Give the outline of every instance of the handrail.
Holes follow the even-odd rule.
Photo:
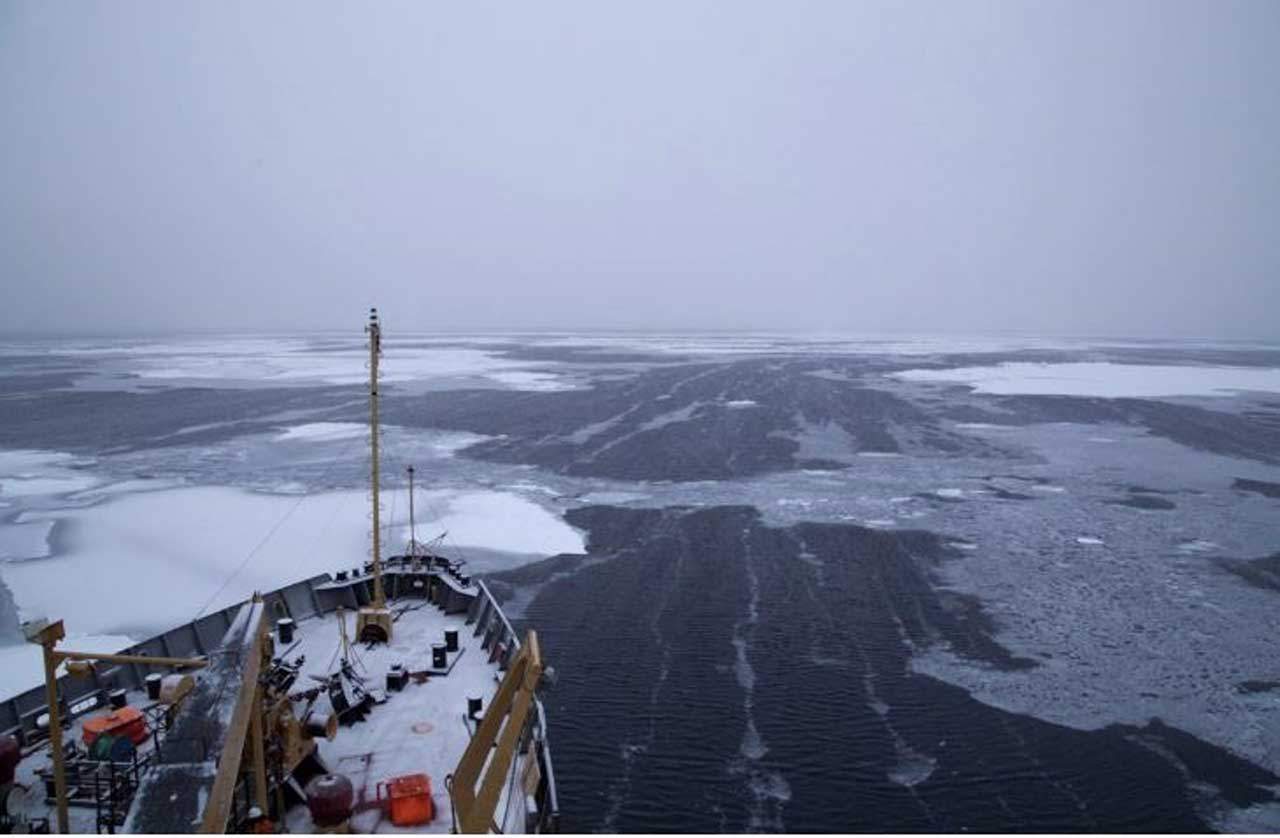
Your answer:
[[[499,604],[483,580],[477,579],[475,581],[482,593],[489,601],[494,611],[497,615],[506,631],[512,645],[512,648],[518,651],[521,645],[517,634],[504,613]]]
[[[536,728],[540,734],[543,757],[541,768],[546,784],[545,801],[539,801],[541,806],[545,802],[546,817],[543,819],[553,824],[558,821],[559,815],[558,792],[551,755],[551,750],[547,735],[548,725],[543,704],[535,692],[533,703],[536,715]],[[496,613],[506,634],[504,641],[508,643],[513,652],[518,654],[522,646],[518,636],[497,600],[483,580],[475,579],[475,583],[488,603],[492,612]]]
[[[488,832],[534,701],[534,694],[542,672],[542,663],[536,633],[531,631],[527,636],[527,641],[512,661],[508,671],[453,774],[450,788],[453,806],[458,816],[458,827],[461,832],[475,834]]]

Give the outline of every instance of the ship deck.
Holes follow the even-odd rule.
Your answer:
[[[356,832],[449,832],[452,822],[445,777],[454,771],[475,729],[467,716],[467,697],[481,697],[486,708],[502,676],[461,614],[447,615],[423,599],[389,603],[397,617],[390,645],[351,644],[352,665],[367,680],[370,688],[385,692],[387,669],[398,663],[411,672],[429,672],[422,684],[411,678],[401,692],[386,692],[386,703],[377,704],[363,721],[341,727],[333,741],[319,740],[319,755],[330,771],[347,776],[356,791],[356,804],[350,827]],[[377,802],[378,784],[397,776],[422,773],[430,778],[436,818],[426,826],[402,828],[393,825]],[[336,613],[298,623],[297,645],[289,656],[306,655],[302,673],[327,674],[336,668],[341,643]],[[504,795],[495,820],[501,831],[523,832],[523,795]],[[459,652],[449,653],[447,673],[432,671],[432,645],[444,642],[445,630],[458,630]],[[285,824],[290,832],[315,832],[307,807],[297,806],[290,808]],[[348,611],[343,614],[349,638],[355,636],[356,614]],[[517,777],[524,766],[517,760]]]
[[[468,718],[468,698],[480,697],[486,711],[504,674],[465,612],[450,613],[423,597],[389,601],[394,620],[391,644],[348,643],[348,661],[374,700],[362,718],[340,725],[332,741],[317,737],[318,755],[328,771],[348,777],[356,795],[350,829],[359,833],[449,832],[454,824],[445,778],[454,772],[475,731],[476,722]],[[304,657],[292,694],[316,687],[341,667],[342,644],[339,621],[345,622],[348,639],[355,638],[357,614],[354,609],[340,609],[298,620],[291,645],[277,642],[274,654],[289,663]],[[410,827],[394,826],[379,799],[379,784],[410,773],[429,776],[435,814],[431,823]],[[524,832],[527,800],[523,780],[536,759],[532,750],[517,753],[490,826],[503,832]],[[43,782],[37,771],[51,766],[47,744],[21,761],[16,780],[29,788],[25,804],[29,817],[55,819],[52,801],[45,799]],[[97,813],[92,805],[72,805],[69,810],[71,830],[82,833],[98,832]],[[318,832],[305,803],[288,807],[283,826],[289,832]],[[458,651],[448,653],[444,670],[433,667],[432,645],[444,643],[446,630],[457,631]],[[111,710],[105,706],[74,718],[64,733],[64,742],[81,742],[84,722]],[[413,674],[401,690],[387,690],[386,672],[397,663]],[[128,705],[144,710],[155,706],[144,690],[130,689],[127,695]],[[312,708],[324,715],[334,709],[323,688]],[[137,748],[140,758],[155,750],[151,739]]]

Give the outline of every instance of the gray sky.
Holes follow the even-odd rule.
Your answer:
[[[919,330],[1280,337],[1280,2],[797,2],[351,3],[0,2],[0,332],[351,328],[371,302],[417,329],[577,328]]]

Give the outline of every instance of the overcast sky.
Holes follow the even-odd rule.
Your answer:
[[[423,330],[594,328],[971,331],[1280,337],[1280,2],[1228,2],[743,2],[277,3],[0,1],[0,332],[358,328],[370,303]]]

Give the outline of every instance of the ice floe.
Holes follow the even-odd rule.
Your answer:
[[[60,552],[47,559],[4,564],[3,574],[24,619],[39,615],[68,617],[68,629],[91,633],[147,635],[191,619],[206,604],[210,611],[243,599],[256,590],[269,590],[315,574],[359,566],[367,559],[369,534],[367,493],[361,489],[292,496],[218,486],[181,488],[125,495],[88,507],[28,513],[32,522],[67,521]],[[442,490],[422,493],[420,538],[432,529],[449,531],[448,544],[526,555],[583,552],[582,535],[546,509],[517,494],[475,490],[458,494]],[[404,493],[387,492],[384,521],[398,527],[408,507]],[[384,541],[390,553],[407,540],[407,532]],[[440,518],[428,517],[431,509],[443,512]]]
[[[1213,541],[1197,539],[1193,539],[1180,543],[1175,549],[1181,553],[1188,554],[1209,553],[1220,550],[1221,546]]]
[[[977,392],[997,394],[1062,395],[1109,397],[1227,396],[1243,391],[1280,392],[1280,368],[1174,365],[1133,365],[1102,362],[1043,363],[1024,362],[1006,362],[995,366],[967,367],[952,369],[920,369],[891,373],[891,377],[910,381],[945,382],[971,385]]]
[[[909,788],[916,786],[925,781],[932,775],[937,763],[936,759],[913,749],[899,741],[895,742],[897,754],[897,761],[894,766],[887,774],[887,778],[894,783]]]
[[[0,646],[0,701],[44,684],[43,653],[39,646],[27,642]],[[62,648],[78,651],[87,651],[103,653],[114,653],[135,643],[137,639],[121,635],[106,635],[78,634],[69,631],[66,638],[61,644]],[[65,664],[59,667],[59,674],[65,672]]]
[[[50,551],[49,538],[54,522],[50,521],[29,521],[0,525],[0,561],[22,561],[47,557]]]
[[[485,373],[485,377],[502,384],[512,389],[520,390],[548,392],[575,389],[574,385],[561,376],[553,372],[524,370],[496,371],[491,370]]]
[[[80,469],[93,462],[63,452],[23,449],[10,450],[0,450],[0,496],[22,497],[69,494],[96,486],[100,480]]]
[[[367,424],[344,422],[313,422],[287,428],[275,437],[277,441],[300,441],[323,442],[345,440],[369,435],[369,428]]]
[[[282,384],[297,383],[356,384],[367,382],[367,353],[362,340],[343,338],[323,341],[299,338],[264,339],[230,335],[218,340],[184,340],[124,344],[112,343],[60,346],[52,350],[56,355],[94,357],[110,364],[116,369],[152,382],[196,380],[209,381],[250,381]],[[557,373],[555,364],[514,360],[487,349],[440,345],[422,339],[409,343],[386,340],[381,380],[392,383],[446,379],[487,379],[496,385],[517,389],[546,390],[570,387]]]
[[[426,523],[420,533],[432,534],[448,532],[446,543],[463,547],[474,547],[511,553],[548,555],[585,552],[585,542],[581,533],[541,506],[519,495],[505,492],[477,491],[458,493],[441,491],[419,493],[417,497],[442,514]],[[407,498],[397,503],[400,509],[407,509]],[[401,535],[407,542],[407,527],[401,527]]]

